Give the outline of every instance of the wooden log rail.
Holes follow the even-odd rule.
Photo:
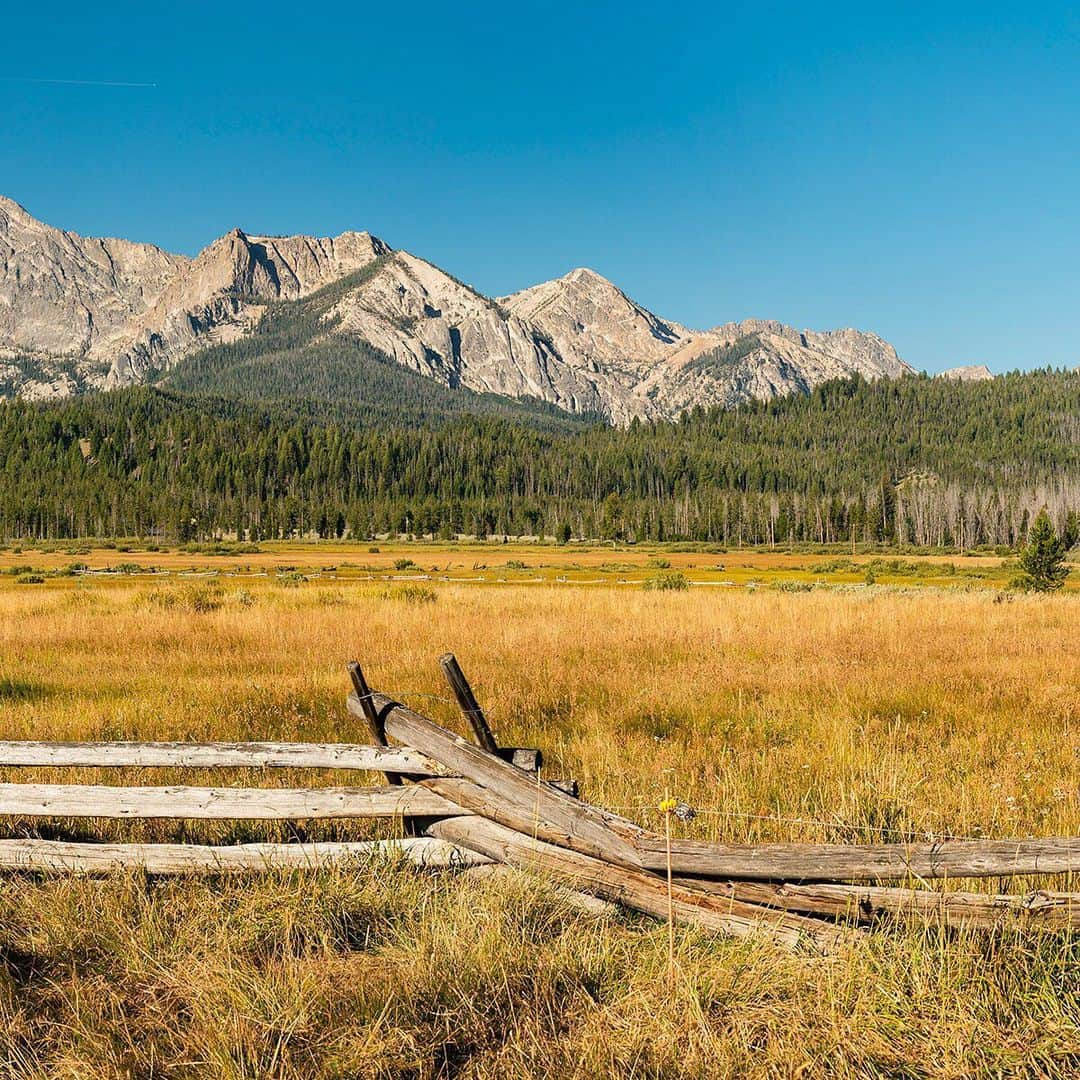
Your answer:
[[[1080,929],[1080,895],[1039,890],[1023,895],[998,895],[966,892],[828,883],[808,885],[678,878],[679,885],[738,901],[760,904],[773,909],[834,919],[840,918],[868,925],[894,919],[957,928],[999,929],[1012,926],[1059,930]]]
[[[436,762],[409,748],[347,744],[246,742],[221,742],[198,744],[175,742],[82,742],[0,741],[0,766],[75,767],[143,767],[188,768],[248,767],[284,769],[309,768],[385,772],[415,776],[435,775],[442,771]]]
[[[314,869],[334,865],[353,864],[378,858],[400,857],[418,866],[434,869],[470,868],[489,864],[491,859],[445,841],[423,837],[376,841],[296,843],[247,843],[219,846],[180,843],[76,843],[39,839],[0,840],[0,870],[28,870],[42,872],[108,873],[116,870],[137,869],[157,875],[255,872],[274,869]]]
[[[390,817],[436,817],[463,813],[463,809],[436,793],[419,786],[399,787],[289,789],[285,788],[129,787],[98,785],[0,784],[0,815],[21,816],[126,818],[130,819],[287,820]]]
[[[685,875],[765,881],[818,882],[1000,877],[1070,873],[1080,869],[1080,838],[1058,837],[1045,839],[946,841],[927,844],[845,845],[792,844],[730,845],[684,840],[672,842],[671,861],[674,872]],[[662,836],[639,844],[642,865],[651,870],[661,871],[667,863]]]
[[[629,843],[611,831],[602,812],[572,797],[448,731],[383,694],[376,693],[371,696],[388,736],[414,747],[427,746],[426,753],[442,763],[447,771],[465,779],[435,777],[421,782],[422,786],[512,829],[622,866],[640,867],[640,861]],[[348,696],[348,709],[357,716],[363,709],[355,695]]]
[[[536,838],[621,866],[655,872],[666,871],[669,850],[665,838],[573,798],[503,762],[388,697],[375,692],[372,696],[388,734],[442,763],[450,775],[420,780],[420,785],[477,814]],[[931,844],[839,845],[795,844],[732,845],[677,839],[669,844],[672,871],[681,876],[767,881],[826,882],[920,878],[924,879],[1055,874],[1080,871],[1080,837],[1038,839],[969,841],[945,841]],[[358,707],[350,698],[350,711]]]
[[[479,816],[447,819],[429,825],[428,834],[520,868],[540,872],[579,892],[619,903],[664,920],[668,914],[668,895],[665,881],[654,875],[621,867],[529,836]],[[824,951],[833,949],[844,936],[834,925],[795,914],[770,909],[732,898],[720,898],[680,885],[673,889],[673,914],[678,921],[741,938],[758,931],[792,948],[806,942]]]

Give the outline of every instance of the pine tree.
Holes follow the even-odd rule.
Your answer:
[[[1050,592],[1061,588],[1070,571],[1065,562],[1065,545],[1057,536],[1047,511],[1043,507],[1029,529],[1026,547],[1021,553],[1019,561],[1024,573],[1015,579],[1013,584],[1027,591]]]

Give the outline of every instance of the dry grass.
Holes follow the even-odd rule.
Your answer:
[[[18,587],[9,577],[0,591],[0,730],[6,738],[361,738],[342,707],[345,659],[359,657],[372,683],[446,722],[457,722],[433,661],[445,649],[456,652],[504,742],[544,747],[552,774],[574,775],[588,797],[646,820],[665,787],[699,807],[696,834],[739,840],[1080,833],[1076,764],[1080,740],[1080,597],[994,602],[994,593],[933,590],[787,593],[697,589],[679,593],[544,586],[483,588],[433,583],[434,603],[380,583],[172,582],[79,580]],[[379,864],[365,873],[279,874],[256,882],[8,879],[0,882],[0,1076],[845,1076],[1073,1076],[1080,1067],[1080,941],[1055,935],[942,935],[927,929],[874,934],[842,956],[823,960],[687,932],[678,937],[680,978],[668,984],[665,928],[629,917],[597,920],[569,910],[540,881],[482,882]],[[59,823],[56,828],[117,836],[243,838],[283,833],[272,825]],[[147,782],[160,771],[96,773],[104,782]],[[359,834],[366,827],[325,824],[308,835]],[[311,776],[273,773],[254,782],[293,785]],[[991,881],[976,888],[1021,890],[1020,883]]]

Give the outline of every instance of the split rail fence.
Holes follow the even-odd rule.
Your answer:
[[[782,843],[743,845],[670,838],[579,799],[574,782],[542,780],[540,750],[500,748],[456,659],[449,653],[439,661],[476,742],[471,743],[384,694],[370,690],[358,663],[349,663],[352,685],[346,709],[365,724],[371,744],[103,742],[0,742],[0,767],[312,768],[383,773],[385,783],[377,787],[261,788],[0,783],[0,815],[45,818],[296,820],[387,817],[404,819],[404,838],[382,841],[251,843],[212,846],[187,843],[92,843],[30,838],[0,840],[0,871],[100,873],[134,866],[152,874],[222,873],[319,866],[393,853],[424,867],[480,873],[517,869],[542,873],[583,906],[612,903],[735,936],[764,932],[788,944],[809,943],[827,950],[840,938],[875,923],[898,920],[992,929],[1016,926],[1061,930],[1080,929],[1080,894],[1036,890],[1021,896],[934,890],[930,879],[1068,875],[1080,869],[1080,837],[868,845]]]

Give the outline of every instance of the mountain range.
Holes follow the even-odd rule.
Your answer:
[[[397,250],[367,232],[346,232],[334,238],[260,236],[234,229],[191,258],[127,240],[87,238],[43,224],[12,200],[0,197],[0,395],[44,399],[147,383],[191,385],[195,372],[209,370],[204,358],[216,355],[216,377],[242,354],[245,395],[258,398],[273,363],[304,367],[311,350],[332,351],[358,347],[448,387],[546,403],[570,413],[599,414],[618,426],[635,419],[673,418],[694,405],[730,405],[808,391],[824,381],[857,373],[870,380],[913,372],[891,345],[873,333],[849,329],[815,332],[764,319],[730,322],[705,330],[691,329],[647,311],[601,275],[584,268],[503,297],[488,298],[425,259]],[[342,364],[334,382],[337,392],[349,393],[364,373]],[[272,361],[252,368],[249,361],[273,339]],[[282,350],[283,339],[301,347]]]

